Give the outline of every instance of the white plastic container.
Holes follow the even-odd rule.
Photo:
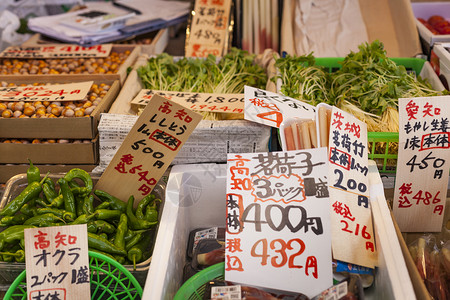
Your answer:
[[[226,164],[199,164],[197,165],[177,165],[172,168],[166,190],[165,205],[160,224],[152,260],[143,293],[143,299],[173,299],[182,282],[183,267],[186,261],[186,250],[189,232],[194,229],[201,227],[225,226],[226,206]],[[416,299],[413,288],[403,257],[384,195],[383,184],[374,161],[370,161],[369,171],[370,187],[370,195],[375,225],[376,242],[379,255],[379,266],[376,272],[374,285],[366,291],[366,299]]]

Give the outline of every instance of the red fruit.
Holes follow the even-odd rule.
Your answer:
[[[434,27],[434,23],[435,24],[440,21],[445,21],[445,18],[441,17],[443,16],[438,15],[434,15],[432,16],[428,19],[428,23]]]

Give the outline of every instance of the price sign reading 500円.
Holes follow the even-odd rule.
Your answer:
[[[449,171],[450,146],[449,141],[450,129],[449,124],[450,108],[449,103],[450,97],[445,96],[431,97],[399,99],[399,115],[400,119],[399,134],[399,147],[393,211],[396,220],[402,232],[434,232],[441,231],[443,220],[446,200]]]
[[[228,154],[227,183],[227,221],[225,278],[234,282],[302,293],[311,298],[332,285],[330,220],[327,175],[328,170],[326,148],[321,148],[312,150],[251,154]]]

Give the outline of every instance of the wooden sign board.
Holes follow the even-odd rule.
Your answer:
[[[88,250],[87,225],[86,224],[37,228],[24,229],[25,244],[26,276],[28,299],[90,299],[90,276]]]
[[[231,0],[196,0],[192,17],[189,34],[186,41],[185,52],[187,57],[206,57],[210,54],[217,56],[223,56],[226,52],[229,36],[230,17],[231,5]]]
[[[64,44],[62,45],[32,46],[27,47],[15,46],[7,47],[4,51],[0,53],[0,57],[5,58],[28,59],[57,58],[93,58],[108,57],[112,48],[112,44],[104,44],[88,47],[84,47],[77,45]]]
[[[0,101],[72,101],[83,100],[89,92],[92,85],[93,81],[88,82],[84,82],[65,84],[48,85],[38,86],[28,86],[6,87],[0,87]]]
[[[238,283],[293,292],[303,293],[311,298],[332,285],[330,206],[327,177],[328,169],[326,148],[281,152],[234,154],[228,154],[227,179],[227,209],[226,218],[227,230],[226,234],[225,279]]]
[[[446,202],[449,171],[450,147],[450,129],[449,125],[450,107],[450,96],[445,96],[432,97],[410,98],[399,99],[399,145],[396,176],[393,210],[395,218],[402,232],[441,232]]]
[[[316,108],[313,106],[293,98],[288,97],[283,95],[255,88],[247,86],[244,89],[245,99],[244,118],[247,120],[273,127],[279,128],[283,121],[291,118],[308,119],[314,119]]]
[[[329,143],[329,183],[330,187],[332,242],[333,258],[339,260],[370,268],[374,268],[377,263],[377,252],[375,246],[371,209],[369,199],[367,125],[352,115],[333,106],[331,116]]]
[[[150,103],[144,110],[128,134],[96,185],[96,189],[103,190],[126,202],[132,194],[138,201],[150,193],[183,145],[202,118],[201,115],[158,95],[154,95]]]
[[[131,105],[134,110],[145,107],[149,102],[153,95],[157,94],[167,99],[171,100],[192,110],[197,111],[215,112],[224,113],[243,113],[244,109],[244,94],[225,94],[203,93],[181,92],[174,92],[154,90],[142,89],[138,94],[131,102]]]

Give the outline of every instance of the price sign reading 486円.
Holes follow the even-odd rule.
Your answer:
[[[445,96],[430,97],[399,99],[399,115],[400,119],[399,134],[399,145],[393,211],[396,220],[402,232],[436,232],[441,231],[443,221],[448,184],[450,151],[449,136],[450,97]]]

